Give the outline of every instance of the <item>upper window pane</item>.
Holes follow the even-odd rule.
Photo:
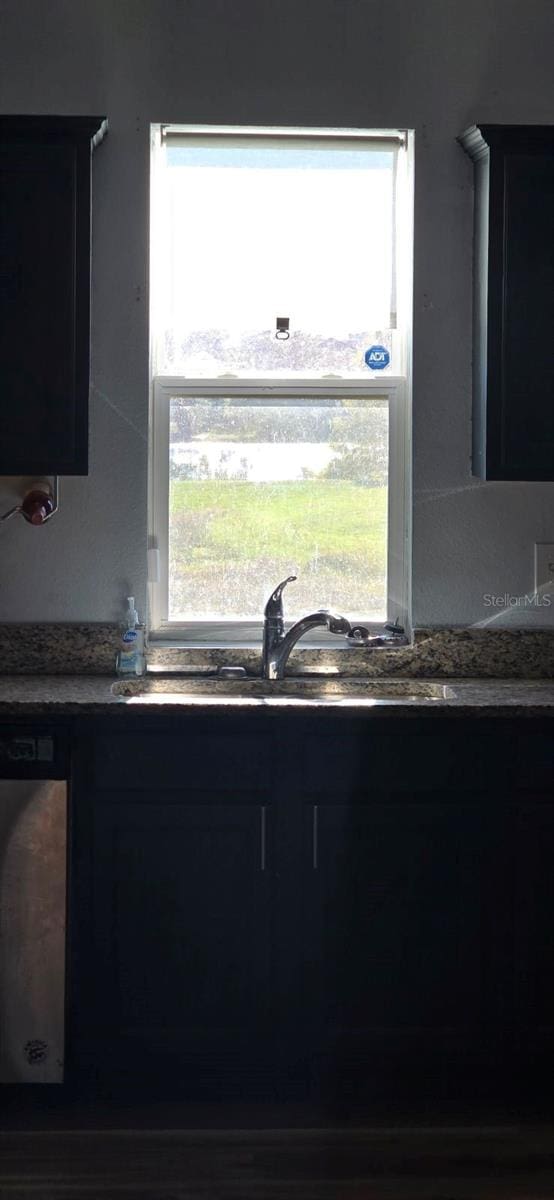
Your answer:
[[[400,140],[250,136],[224,137],[168,134],[163,140],[155,196],[156,279],[154,317],[155,373],[193,378],[222,376],[323,377],[359,378],[372,376],[363,356],[373,343],[384,345],[392,357],[387,371],[396,372],[395,190]],[[288,318],[290,335],[286,340],[275,337],[277,317]]]

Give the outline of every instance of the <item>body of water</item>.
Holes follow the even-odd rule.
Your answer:
[[[326,467],[336,455],[336,451],[327,443],[235,443],[208,441],[204,442],[173,442],[170,448],[171,462],[176,465],[198,468],[203,460],[207,460],[210,478],[216,477],[216,472],[225,472],[230,479],[236,476],[244,478],[250,482],[261,482],[298,481],[304,479],[304,471],[318,473]]]

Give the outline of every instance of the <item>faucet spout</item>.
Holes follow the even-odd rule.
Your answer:
[[[282,679],[284,675],[287,661],[294,646],[309,630],[318,627],[325,627],[333,634],[348,636],[351,627],[349,621],[341,615],[322,609],[299,619],[288,631],[281,643],[271,665],[275,669],[275,674],[269,674],[269,678]]]
[[[272,638],[267,619],[264,628],[264,637],[262,661],[262,674],[265,679],[284,679],[286,665],[290,654],[294,646],[306,632],[313,628],[320,627],[326,627],[332,634],[347,636],[352,632],[350,622],[344,617],[323,608],[298,620],[288,631],[285,636],[283,625],[277,637]]]

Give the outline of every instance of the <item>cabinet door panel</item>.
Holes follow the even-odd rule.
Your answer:
[[[430,721],[426,731],[402,729],[400,744],[398,729],[394,732],[364,728],[356,732],[331,730],[326,739],[313,733],[306,738],[302,758],[302,780],[304,793],[314,796],[318,793],[340,800],[365,799],[371,803],[374,794],[380,791],[409,793],[441,791],[446,801],[448,790],[502,787],[511,776],[512,745],[509,739],[484,729],[451,727],[439,731]]]
[[[87,474],[90,317],[90,195],[91,149],[102,137],[107,127],[103,117],[25,117],[0,115],[0,424],[0,473],[14,475]]]
[[[518,471],[521,478],[535,479],[539,470],[544,478],[552,478],[554,451],[554,357],[552,353],[551,334],[554,317],[554,155],[506,153],[504,165],[504,210],[505,230],[504,269],[502,282],[503,312],[501,382],[501,467]]]
[[[529,801],[515,810],[514,832],[515,836],[515,884],[513,898],[513,956],[514,1004],[516,1025],[524,1034],[525,1042],[530,1039],[538,1045],[545,1040],[554,1050],[554,811],[551,792],[542,803]]]
[[[319,805],[307,810],[304,902],[307,1005],[307,1017],[329,1031],[356,1031],[361,1043],[391,1029],[426,1031],[425,1040],[433,1039],[439,1030],[473,1030],[482,1018],[489,959],[487,955],[491,915],[486,865],[490,855],[489,832],[475,805],[375,803],[371,805]]]
[[[554,796],[554,733],[543,729],[535,730],[533,721],[531,729],[527,728],[519,732],[513,740],[515,745],[513,772],[510,779],[512,789],[519,788],[530,793],[534,790],[543,792],[551,803]]]
[[[98,971],[96,1003],[100,1058],[109,1064],[119,1061],[125,1071],[154,1069],[157,1073],[210,1056],[214,1065],[220,1055],[243,1048],[246,1052],[261,1041],[270,1024],[271,918],[267,868],[271,855],[271,823],[267,809],[255,805],[170,803],[162,798],[147,806],[142,796],[140,806],[131,801],[97,805],[94,818],[95,957]]]
[[[14,470],[25,467],[22,455],[29,452],[28,435],[33,429],[38,444],[55,449],[61,463],[75,454],[75,411],[68,401],[75,388],[75,321],[74,306],[75,240],[74,217],[76,170],[75,147],[68,146],[45,148],[34,145],[0,150],[0,186],[5,234],[2,244],[2,283],[0,290],[0,355],[3,402],[0,435],[3,456],[9,456]],[[67,253],[60,253],[65,243]]]
[[[126,790],[136,794],[143,789],[146,794],[145,801],[154,789],[174,789],[181,792],[184,787],[209,794],[218,791],[229,793],[263,791],[270,776],[270,740],[267,736],[244,733],[190,728],[177,741],[175,733],[149,731],[146,735],[138,738],[136,732],[101,737],[97,739],[93,761],[94,786],[99,789],[116,789],[122,796]]]
[[[474,319],[473,388],[473,472],[486,479],[550,480],[554,478],[554,415],[552,405],[554,367],[550,344],[554,310],[554,240],[551,233],[554,198],[554,126],[507,126],[483,124],[469,129],[458,139],[475,163]]]

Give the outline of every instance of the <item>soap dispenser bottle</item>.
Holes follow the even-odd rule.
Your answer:
[[[118,675],[144,675],[146,667],[144,641],[144,628],[139,621],[138,615],[134,602],[134,597],[127,597],[127,610],[123,624],[120,646],[116,658],[116,670]]]

